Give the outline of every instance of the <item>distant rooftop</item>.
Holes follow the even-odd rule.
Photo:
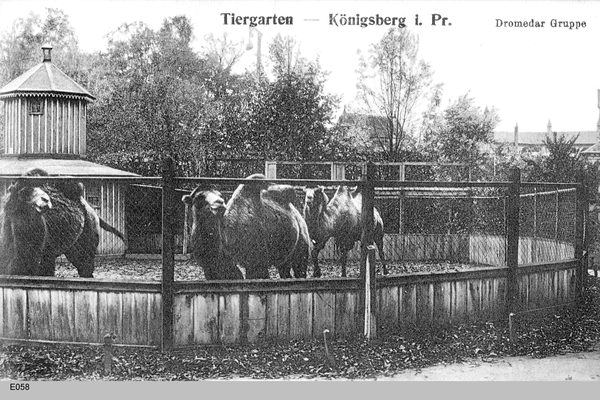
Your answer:
[[[562,135],[569,139],[577,135],[579,135],[574,144],[577,146],[592,146],[598,142],[598,132],[594,131],[572,131],[570,132],[555,132],[559,138]],[[552,137],[548,132],[518,132],[518,144],[522,146],[532,146],[543,145],[543,142],[547,136]],[[498,131],[500,132],[494,132],[494,141],[498,143],[514,143],[514,132]]]

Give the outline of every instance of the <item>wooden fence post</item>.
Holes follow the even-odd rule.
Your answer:
[[[519,306],[518,300],[519,292],[518,272],[519,238],[519,222],[520,200],[520,184],[521,178],[519,169],[515,167],[511,170],[510,183],[507,194],[506,221],[506,260],[508,268],[507,287],[507,306],[506,311],[507,317],[512,313],[516,314]]]
[[[161,346],[162,350],[168,350],[173,348],[174,341],[173,328],[173,308],[174,298],[173,294],[174,276],[174,229],[173,225],[175,193],[174,180],[174,167],[173,159],[168,155],[163,162],[163,179],[162,202],[162,286],[162,339]]]
[[[268,179],[276,179],[277,177],[277,163],[274,161],[265,161],[265,177]]]
[[[112,366],[113,350],[113,346],[112,348],[114,338],[112,333],[107,333],[103,338],[104,343],[103,346],[104,353],[103,355],[104,372],[107,376],[112,373]]]
[[[376,337],[377,296],[376,287],[375,268],[374,227],[374,189],[375,165],[369,162],[363,166],[362,210],[362,224],[363,222],[361,241],[361,263],[360,268],[361,290],[359,298],[359,315],[363,316],[364,328],[364,334],[367,339],[372,339]]]
[[[576,205],[575,228],[575,238],[574,255],[578,262],[578,268],[576,276],[576,291],[577,301],[580,302],[583,297],[583,287],[585,280],[586,269],[584,255],[584,237],[585,233],[584,228],[586,208],[588,208],[587,203],[583,171],[579,171],[578,182],[579,183],[576,189]]]

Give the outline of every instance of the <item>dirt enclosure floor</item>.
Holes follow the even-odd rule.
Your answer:
[[[109,258],[97,257],[94,278],[105,279],[161,280],[162,270],[162,262],[159,256],[143,256],[133,255],[126,258]],[[490,266],[443,262],[423,262],[419,263],[411,262],[397,262],[388,264],[389,275],[403,275],[417,273],[431,273],[454,272],[484,268],[490,268]],[[192,260],[175,260],[175,281],[182,281],[205,280],[202,268],[196,265]],[[341,268],[338,262],[326,260],[320,263],[323,278],[341,277]],[[68,262],[59,262],[57,264],[56,277],[77,277],[77,270]],[[360,268],[359,262],[348,262],[347,271],[347,277],[358,277]],[[280,279],[275,268],[270,268],[270,279]],[[313,268],[311,263],[308,268],[308,277],[313,277]],[[376,263],[376,273],[381,274],[381,262]]]

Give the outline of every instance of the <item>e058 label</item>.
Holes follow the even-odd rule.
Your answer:
[[[30,389],[29,383],[11,383],[9,387],[10,387],[10,390],[18,390],[16,391],[22,390],[26,391]]]

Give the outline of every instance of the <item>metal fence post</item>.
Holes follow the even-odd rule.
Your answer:
[[[518,281],[518,266],[519,244],[519,222],[520,200],[520,187],[521,177],[520,170],[516,167],[511,170],[510,180],[510,184],[507,195],[506,220],[506,260],[508,268],[507,285],[507,304],[506,313],[508,317],[511,313],[516,314],[519,306],[518,299],[519,288]]]
[[[173,297],[174,273],[174,229],[173,225],[175,192],[174,181],[174,163],[172,157],[168,156],[164,159],[163,166],[162,214],[162,322],[162,339],[161,346],[162,350],[168,350],[173,348],[174,341],[173,328],[173,305],[174,301]]]
[[[376,289],[375,266],[374,225],[374,189],[375,165],[369,162],[363,166],[362,210],[362,224],[363,222],[361,241],[361,261],[360,270],[361,290],[359,298],[360,303],[359,308],[359,315],[363,316],[364,328],[363,333],[367,339],[372,339],[376,337],[377,295]]]
[[[584,228],[586,208],[587,208],[586,189],[585,187],[583,171],[579,171],[578,178],[578,185],[576,189],[576,205],[575,228],[575,237],[574,256],[578,261],[578,270],[576,276],[576,293],[578,302],[582,300],[586,269],[584,255],[584,237],[585,233]]]

